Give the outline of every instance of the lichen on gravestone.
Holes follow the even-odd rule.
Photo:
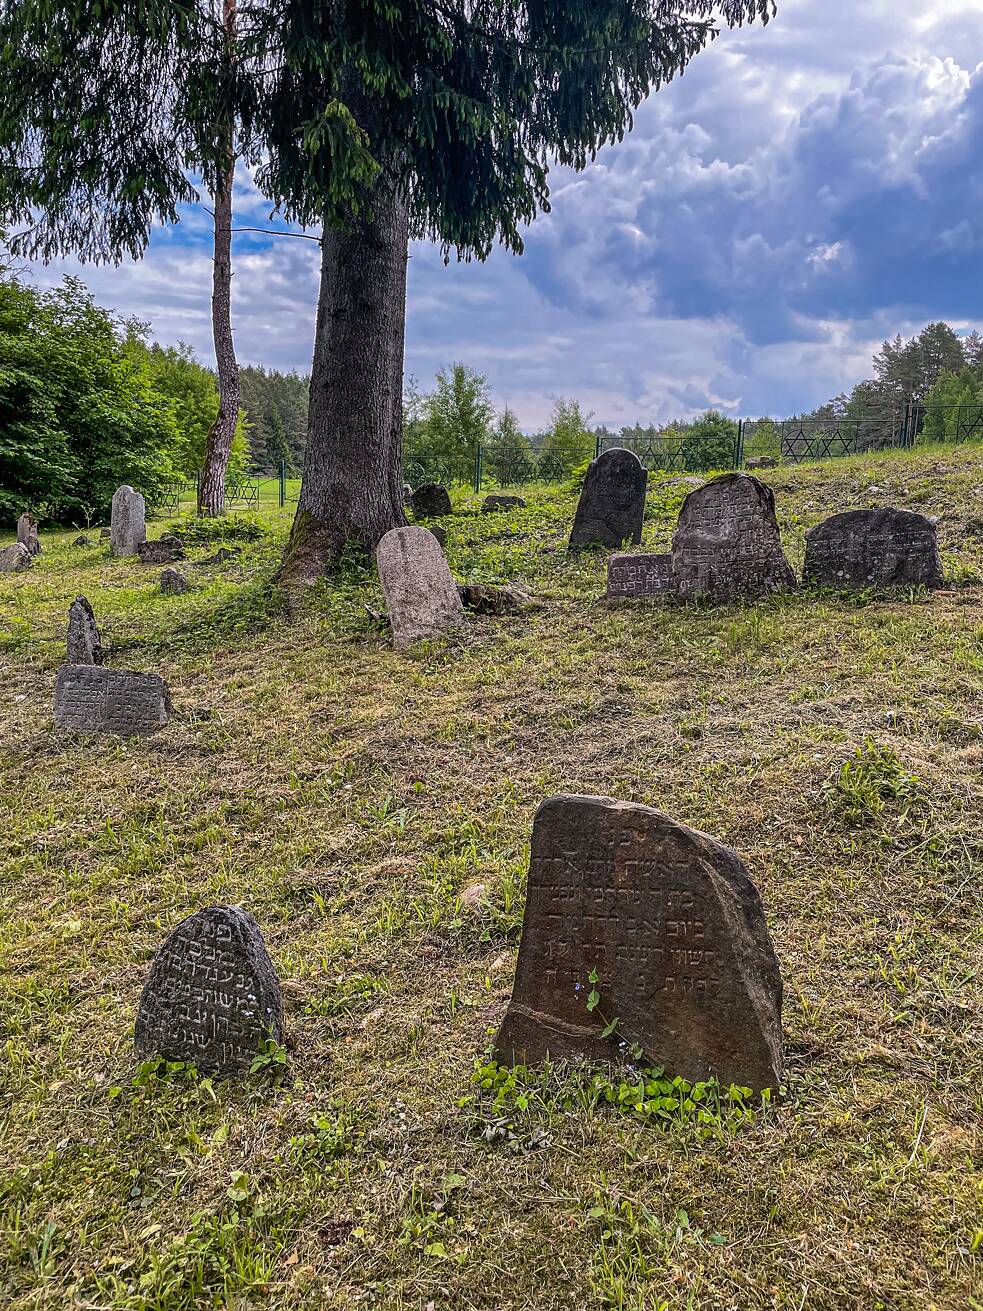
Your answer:
[[[386,602],[396,648],[401,650],[415,641],[440,636],[466,622],[461,599],[445,558],[434,536],[425,527],[410,526],[391,530],[383,536],[377,549],[377,565]]]
[[[833,516],[807,532],[803,582],[809,585],[856,590],[881,587],[918,586],[934,589],[944,585],[935,524],[923,515],[893,508],[850,510]]]

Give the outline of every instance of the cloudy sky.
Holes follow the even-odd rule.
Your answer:
[[[437,369],[459,359],[487,375],[496,405],[510,404],[527,430],[543,423],[556,396],[576,396],[600,423],[657,422],[715,405],[733,415],[786,414],[815,406],[868,373],[871,352],[882,339],[940,317],[964,328],[983,323],[983,6],[972,0],[778,0],[780,14],[769,26],[724,33],[678,80],[641,107],[633,134],[581,174],[553,173],[553,211],[532,225],[522,258],[498,250],[485,264],[443,264],[436,249],[420,243],[411,251],[406,366],[426,388]],[[234,315],[240,361],[307,371],[310,359],[318,247],[312,241],[241,234],[237,239]],[[187,340],[209,361],[209,220],[202,211],[190,211],[178,227],[158,233],[141,263],[80,270],[102,304],[148,321],[157,340]],[[244,175],[237,193],[238,223],[266,226],[268,208]],[[33,272],[43,284],[79,267],[67,260]]]

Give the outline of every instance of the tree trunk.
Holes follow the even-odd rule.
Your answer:
[[[219,402],[218,414],[207,435],[198,491],[198,514],[205,516],[221,516],[225,508],[225,480],[229,457],[238,421],[240,398],[240,384],[231,323],[231,258],[233,194],[235,159],[231,127],[226,127],[227,167],[216,189],[215,202],[212,307],[212,328],[218,378]],[[236,0],[224,0],[224,25],[231,58],[236,36]]]
[[[405,525],[402,489],[402,385],[408,232],[408,211],[403,199],[379,195],[373,217],[341,231],[325,227],[310,394],[308,431],[300,499],[279,577],[288,586],[308,585],[325,573],[351,538],[371,552],[389,529]]]

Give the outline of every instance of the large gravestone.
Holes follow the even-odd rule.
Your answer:
[[[436,637],[464,623],[465,617],[459,593],[439,544],[429,531],[421,527],[410,526],[391,530],[382,538],[377,549],[377,565],[386,600],[396,648],[401,649],[420,639]]]
[[[631,597],[665,597],[674,593],[670,554],[615,554],[608,560],[607,593],[608,598]]]
[[[112,555],[123,556],[137,554],[140,543],[146,541],[146,509],[144,497],[128,485],[121,485],[112,497],[110,539]]]
[[[891,508],[854,510],[835,515],[807,532],[803,581],[807,584],[856,590],[872,587],[917,586],[936,589],[944,584],[935,525],[927,518],[916,513]]]
[[[158,539],[141,541],[138,545],[137,552],[142,563],[152,565],[171,564],[184,559],[185,553],[181,540],[174,535],[166,534]]]
[[[89,664],[70,664],[60,667],[56,679],[54,716],[56,728],[85,732],[107,732],[127,736],[154,732],[168,723],[171,707],[167,686],[159,676]]]
[[[688,495],[683,503],[672,545],[672,566],[674,586],[681,597],[727,601],[740,598],[757,599],[779,591],[796,588],[796,578],[783,552],[771,489],[751,475],[740,473],[720,475]]]
[[[715,1077],[723,1084],[778,1089],[784,1076],[781,1024],[782,980],[758,894],[735,852],[645,806],[592,797],[558,796],[543,802],[535,817],[525,913],[513,994],[495,1045],[498,1059],[506,1063],[535,1063],[546,1057],[612,1059],[616,1041],[641,1047],[647,1061],[692,1081]],[[600,1000],[593,1011],[586,1004],[595,986]],[[603,1029],[617,1019],[614,1033],[605,1039]]]
[[[279,982],[255,919],[240,908],[216,906],[200,911],[181,922],[168,936],[156,956],[142,994],[135,1027],[135,1048],[139,1054],[192,1062],[202,1071],[219,1075],[248,1069],[265,1039],[282,1038],[282,1000]]]
[[[31,556],[41,555],[41,546],[38,533],[37,522],[29,512],[25,512],[18,518],[16,539],[18,543],[22,544]]]
[[[418,519],[446,516],[452,513],[452,506],[449,494],[446,488],[436,483],[424,483],[412,492],[409,503],[414,515]]]
[[[86,597],[79,595],[69,608],[67,636],[67,660],[69,665],[102,665],[104,653],[99,632],[91,606]]]
[[[25,545],[19,542],[14,542],[0,550],[0,573],[8,573],[17,572],[29,569],[33,566],[33,557]]]
[[[604,452],[589,465],[577,509],[569,544],[571,549],[582,549],[597,545],[616,548],[628,541],[637,545],[641,540],[647,481],[646,472],[635,453],[619,448]]]

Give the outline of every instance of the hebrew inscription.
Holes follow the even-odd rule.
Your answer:
[[[159,676],[89,664],[68,664],[59,669],[56,681],[54,715],[56,728],[85,732],[109,732],[126,736],[154,732],[168,722],[171,706],[167,686]]]
[[[282,1000],[279,980],[254,917],[239,908],[216,906],[200,911],[179,923],[157,953],[142,995],[135,1027],[135,1047],[139,1054],[193,1062],[200,1070],[212,1073],[229,1073],[248,1068],[265,1039],[282,1037]]]
[[[832,517],[807,532],[803,582],[808,584],[854,590],[872,587],[922,586],[935,589],[944,585],[935,525],[927,518],[916,513],[890,508],[848,511]]]
[[[671,554],[615,554],[608,560],[607,593],[608,598],[624,597],[665,596],[674,593],[671,566]]]
[[[578,504],[569,544],[571,551],[599,545],[618,549],[627,541],[638,544],[641,540],[647,482],[646,472],[635,453],[621,448],[616,448],[604,452],[590,463]]]
[[[603,798],[560,796],[544,801],[535,817],[526,907],[512,999],[495,1044],[499,1061],[534,1064],[544,1057],[610,1059],[617,1053],[603,1027],[617,1019],[614,1037],[641,1046],[648,1060],[692,1081],[715,1076],[724,1084],[777,1089],[782,1080],[781,977],[758,894],[737,855],[706,835],[690,829],[649,808]],[[587,1010],[591,971],[597,972],[600,1003],[592,1013]]]

